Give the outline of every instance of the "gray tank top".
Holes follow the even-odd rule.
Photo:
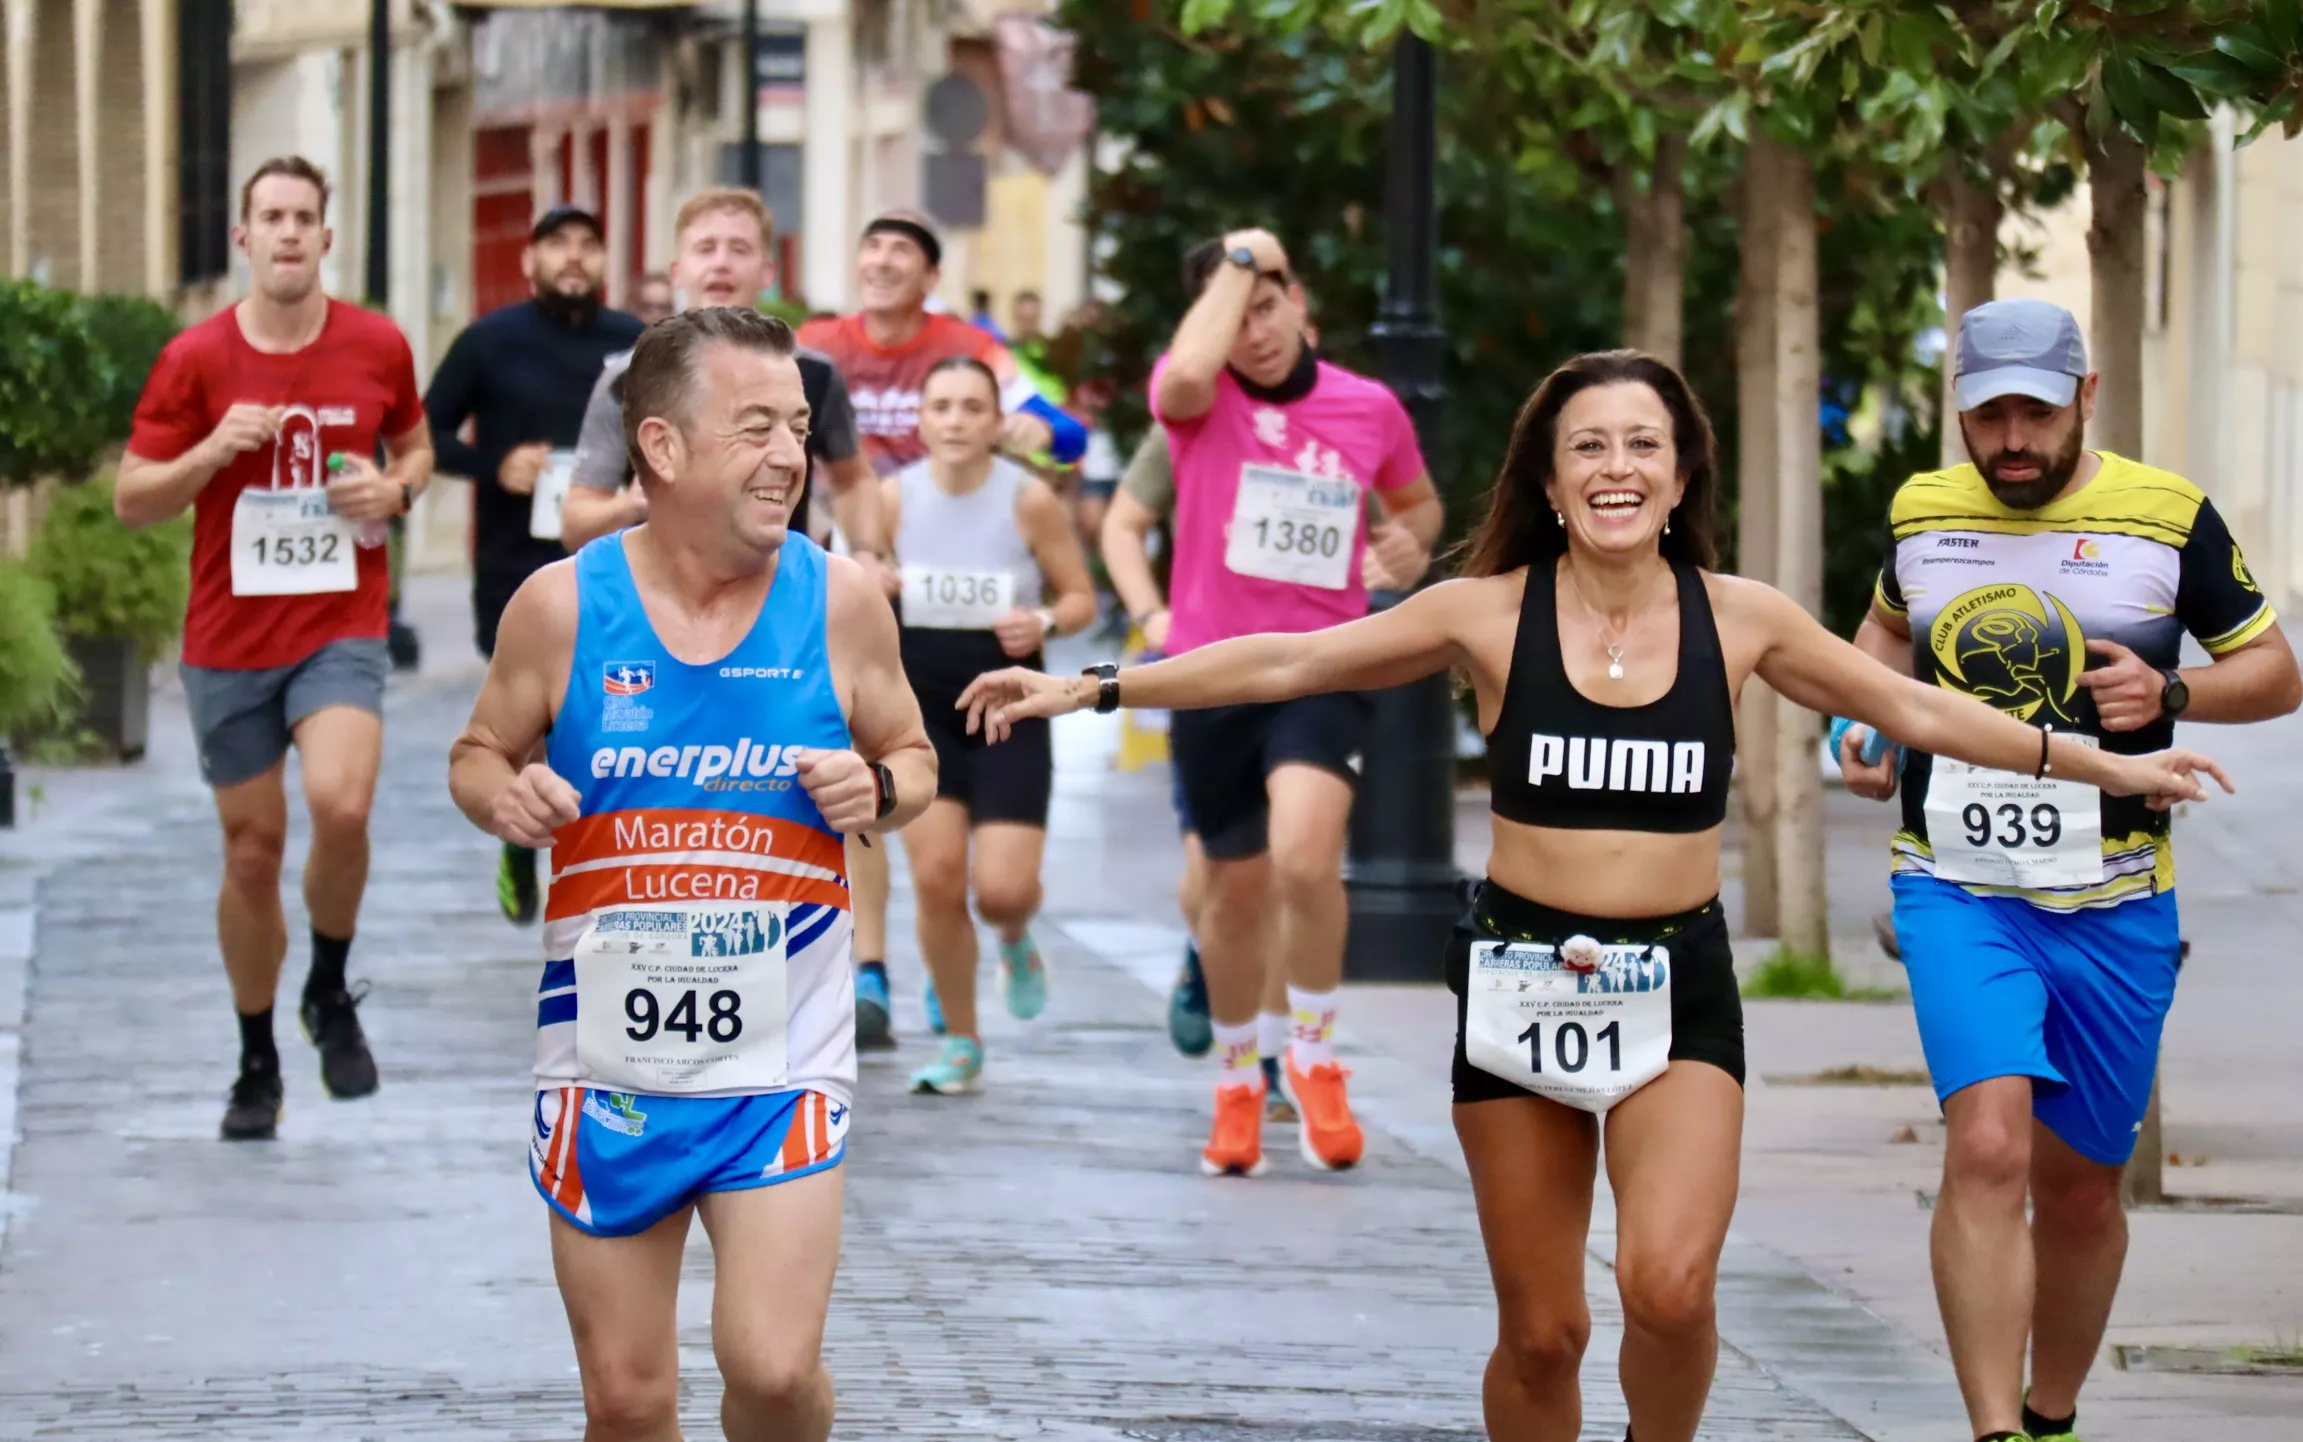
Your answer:
[[[937,486],[924,459],[898,472],[901,513],[893,543],[898,563],[908,571],[923,567],[939,572],[967,575],[1006,573],[1013,577],[1013,605],[1029,609],[1043,605],[1046,584],[1036,559],[1016,520],[1018,495],[1029,474],[1006,459],[995,457],[986,482],[970,494],[954,497]]]

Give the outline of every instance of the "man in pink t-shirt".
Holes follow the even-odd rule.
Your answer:
[[[1363,617],[1368,609],[1361,554],[1372,546],[1388,574],[1411,581],[1424,571],[1443,516],[1406,411],[1387,387],[1319,360],[1305,338],[1305,303],[1280,242],[1266,231],[1247,229],[1197,247],[1186,260],[1186,289],[1196,297],[1152,379],[1153,409],[1168,436],[1177,487],[1167,649],[1171,655],[1250,632],[1306,633]],[[1286,964],[1291,1013],[1280,1074],[1301,1115],[1303,1156],[1322,1169],[1355,1165],[1364,1146],[1332,1047],[1348,910],[1340,872],[1352,800],[1372,713],[1366,696],[1343,694],[1179,713],[1171,719],[1171,757],[1209,864],[1199,933],[1220,1064],[1213,1131],[1201,1163],[1210,1175],[1261,1171],[1267,1051],[1280,1051],[1282,1035],[1259,1036],[1257,1005],[1267,956]],[[1364,518],[1370,489],[1389,518],[1369,529]]]

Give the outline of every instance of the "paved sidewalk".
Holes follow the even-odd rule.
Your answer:
[[[44,879],[30,979],[7,1236],[0,1246],[0,1438],[530,1438],[574,1435],[580,1413],[571,1352],[551,1281],[543,1211],[524,1178],[535,936],[506,928],[492,908],[493,844],[464,825],[443,794],[444,751],[469,704],[470,675],[452,669],[394,686],[370,908],[351,971],[377,984],[366,1011],[385,1076],[378,1098],[348,1105],[322,1101],[309,1050],[284,1026],[290,1109],[277,1145],[229,1148],[213,1138],[235,1041],[208,925],[218,848],[205,792],[162,755],[93,789],[33,834]],[[1165,849],[1161,777],[1067,773],[1050,867],[1056,1002],[1038,1023],[991,1022],[989,1095],[957,1102],[904,1095],[903,1070],[923,1058],[908,911],[893,917],[904,1051],[865,1063],[829,1355],[843,1392],[838,1436],[1370,1442],[1479,1438],[1478,1381],[1494,1326],[1466,1185],[1420,1120],[1434,1096],[1371,1058],[1359,1086],[1378,1127],[1365,1168],[1339,1177],[1312,1173],[1277,1136],[1273,1172],[1253,1183],[1198,1177],[1208,1074],[1170,1051],[1139,946],[1167,913],[1138,837]],[[1723,1355],[1707,1440],[1856,1438],[1823,1406],[1732,1348]],[[698,1229],[681,1312],[690,1436],[715,1437],[708,1248]],[[1594,1263],[1588,1438],[1621,1437],[1611,1278]],[[305,965],[302,919],[291,909],[290,992]]]

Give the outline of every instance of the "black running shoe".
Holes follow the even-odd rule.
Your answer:
[[[284,1103],[284,1088],[277,1062],[253,1065],[244,1058],[240,1073],[230,1089],[227,1108],[220,1127],[220,1138],[229,1141],[274,1140]]]
[[[322,1080],[326,1090],[335,1100],[364,1097],[376,1091],[380,1080],[355,1009],[368,993],[368,983],[362,982],[355,991],[340,990],[319,996],[307,995],[301,1003],[300,1016],[306,1038],[320,1051]]]
[[[535,851],[507,843],[502,848],[498,879],[499,906],[507,920],[516,926],[527,926],[535,921],[538,911],[537,858]]]

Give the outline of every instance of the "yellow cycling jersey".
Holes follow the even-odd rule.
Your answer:
[[[2200,489],[2181,476],[2100,451],[2100,470],[2086,485],[2033,512],[2007,509],[1972,464],[1912,476],[1898,491],[1889,510],[1887,553],[1874,596],[1878,609],[1909,621],[1917,677],[1972,695],[2033,724],[2092,735],[2110,750],[2136,755],[2171,745],[2174,723],[2165,717],[2134,731],[2105,732],[2080,674],[2110,659],[2089,653],[2089,641],[2113,641],[2162,671],[2176,667],[2186,630],[2215,656],[2253,641],[2276,621],[2223,520]],[[2027,888],[1962,883],[1978,893],[2014,895],[2057,911],[2107,905],[2172,888],[2174,872],[2167,813],[2150,811],[2139,798],[2101,797],[2102,877],[2096,884]],[[1934,758],[1907,749],[1900,774],[1904,823],[1893,844],[1897,871],[1935,874],[1925,806]]]

